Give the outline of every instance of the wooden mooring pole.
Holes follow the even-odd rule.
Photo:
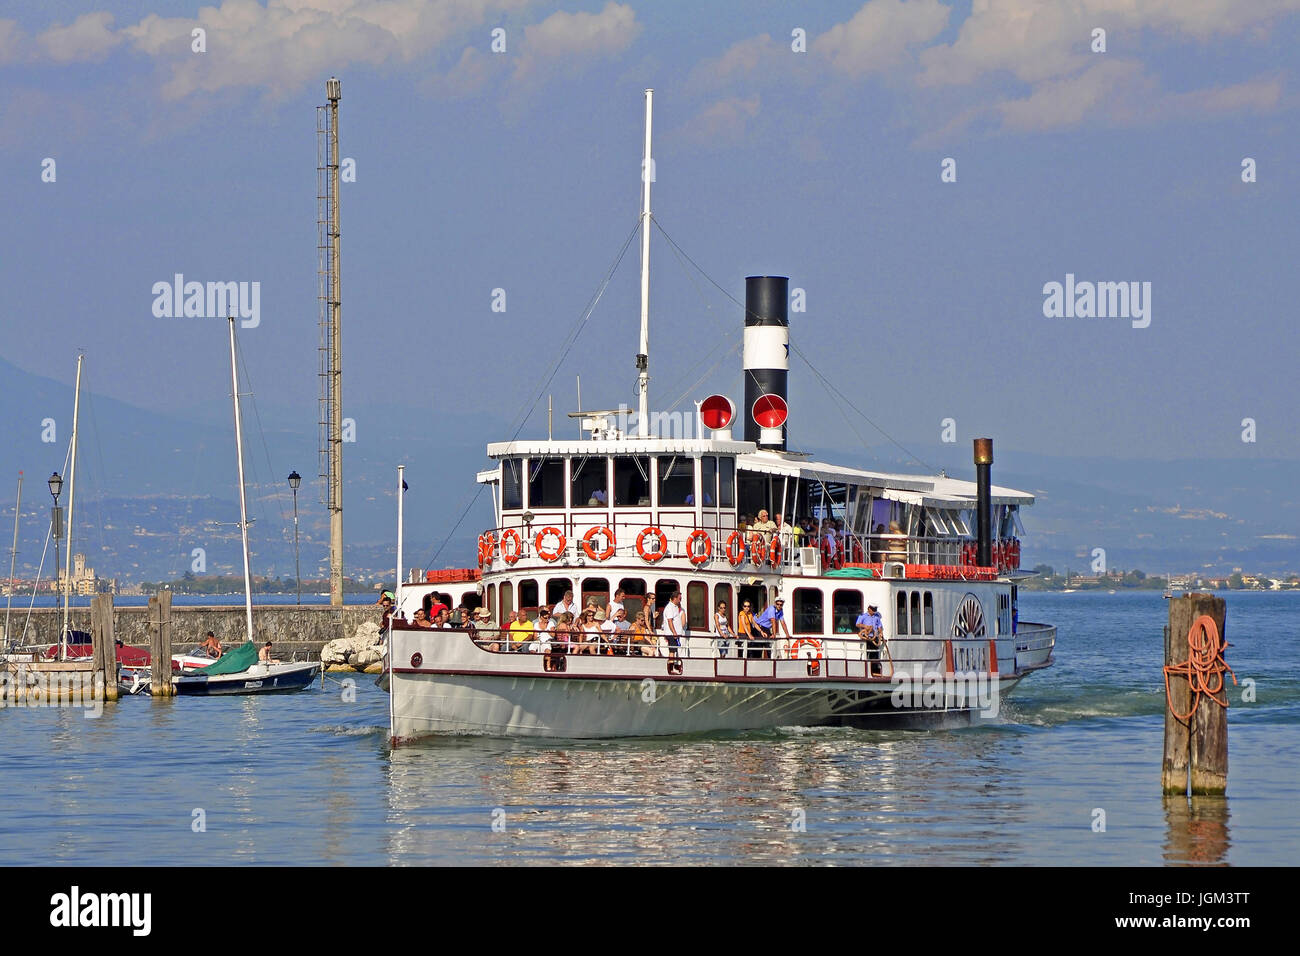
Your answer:
[[[150,688],[150,693],[154,698],[163,697],[170,697],[174,695],[174,686],[171,680],[172,632],[171,612],[172,594],[170,590],[164,589],[149,599],[149,627],[151,647],[151,666],[153,677]]]
[[[114,600],[112,594],[99,594],[92,597],[91,608],[92,662],[92,674],[103,674],[103,700],[108,701],[116,701],[118,697],[116,644],[114,634]]]
[[[1205,593],[1194,593],[1169,600],[1169,615],[1165,635],[1165,667],[1166,701],[1162,787],[1165,794],[1222,795],[1226,790],[1228,767],[1227,717],[1227,680],[1230,673],[1223,656],[1226,645],[1226,601]]]

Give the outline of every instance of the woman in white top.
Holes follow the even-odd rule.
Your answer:
[[[584,609],[578,629],[581,633],[580,644],[575,639],[574,652],[588,655],[596,654],[600,644],[600,624],[597,620],[597,608],[590,606]]]
[[[727,611],[727,605],[725,601],[719,601],[715,613],[715,630],[718,636],[717,643],[721,657],[727,658],[731,643],[736,636],[730,624]]]

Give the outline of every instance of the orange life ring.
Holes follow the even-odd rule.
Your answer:
[[[782,557],[782,548],[779,537],[774,537],[770,549],[769,556],[769,560],[772,567],[777,568],[780,566]]]
[[[657,527],[651,526],[642,530],[639,534],[636,541],[636,549],[641,558],[649,563],[655,563],[667,556],[667,542],[665,534]],[[658,550],[651,552],[646,552],[644,545],[645,537],[654,535],[658,540]]]
[[[481,568],[491,563],[494,554],[496,541],[494,532],[488,532],[479,536],[479,540],[478,563]]]
[[[560,554],[564,552],[567,542],[565,535],[557,528],[553,526],[547,526],[537,533],[534,541],[535,553],[544,560],[550,562],[557,560]],[[554,536],[557,540],[557,544],[554,550],[544,548],[542,542],[546,536]]]
[[[1017,570],[1020,566],[1020,543],[1018,539],[1012,539],[1010,549],[1009,564],[1012,570]]]
[[[768,554],[768,547],[766,541],[761,533],[753,533],[749,547],[751,561],[757,566],[761,566],[766,562]]]
[[[725,549],[725,553],[728,561],[733,568],[737,568],[744,563],[746,551],[743,534],[738,530],[732,532],[728,538]]]
[[[518,532],[512,528],[502,532],[500,543],[500,554],[507,564],[512,565],[517,562],[522,552],[522,539]],[[507,541],[513,541],[513,548],[507,552]]]
[[[974,544],[967,542],[962,545],[961,552],[961,566],[973,566],[975,563],[975,557],[976,549]]]
[[[583,550],[590,560],[600,562],[607,560],[614,555],[616,548],[615,538],[612,530],[607,527],[592,527],[584,535],[581,542]],[[593,539],[601,534],[606,538],[607,546],[603,551],[597,553],[592,543]]]
[[[686,543],[688,556],[691,563],[698,566],[710,560],[712,553],[712,540],[708,532],[701,529],[694,529],[689,536]],[[696,542],[702,539],[704,543],[703,551],[697,552],[694,546]]]
[[[793,660],[799,658],[799,651],[802,647],[807,646],[811,648],[813,652],[808,659],[820,660],[823,656],[823,647],[821,641],[814,638],[798,638],[790,645],[790,655]]]

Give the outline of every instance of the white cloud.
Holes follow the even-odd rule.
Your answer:
[[[869,0],[848,22],[836,25],[812,41],[810,48],[812,53],[827,60],[832,69],[840,73],[855,76],[887,71],[905,60],[911,47],[931,41],[945,29],[951,10],[936,0]]]
[[[727,145],[741,140],[750,120],[757,116],[760,105],[760,96],[754,95],[747,98],[733,97],[724,99],[708,105],[688,121],[680,130],[681,137],[689,141],[711,146]]]
[[[23,56],[23,52],[28,40],[25,34],[14,20],[0,19],[0,65],[18,62]]]
[[[640,32],[641,26],[637,23],[635,11],[627,5],[610,2],[598,13],[557,11],[539,23],[525,27],[521,52],[514,71],[517,78],[528,78],[549,67],[570,67],[593,57],[607,57],[621,53],[629,47]]]
[[[1299,0],[1071,0],[974,0],[970,16],[964,21],[954,42],[929,48],[922,53],[922,83],[934,85],[968,84],[989,73],[1004,72],[1031,83],[1079,72],[1089,65],[1090,58],[1133,48],[1131,36],[1143,30],[1204,41],[1211,37],[1260,30],[1280,15],[1300,9]],[[1099,27],[1107,30],[1107,54],[1091,53],[1092,30]]]

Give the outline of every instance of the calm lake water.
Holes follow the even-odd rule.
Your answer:
[[[921,733],[821,729],[614,742],[534,742],[452,738],[390,751],[387,745],[387,696],[360,674],[350,703],[338,683],[290,697],[125,699],[94,720],[75,710],[6,710],[0,717],[0,864],[465,864],[580,862],[711,864],[782,863],[1094,864],[1143,865],[1168,863],[1293,864],[1300,855],[1300,593],[1229,593],[1227,658],[1239,677],[1255,681],[1256,702],[1232,696],[1228,797],[1164,800],[1159,789],[1162,746],[1162,632],[1167,606],[1158,593],[1022,594],[1021,618],[1058,624],[1057,664],[1025,681],[1004,706],[1002,722],[976,729]],[[1093,832],[1096,809],[1105,811],[1105,832]],[[206,831],[194,832],[195,810],[201,810]]]

